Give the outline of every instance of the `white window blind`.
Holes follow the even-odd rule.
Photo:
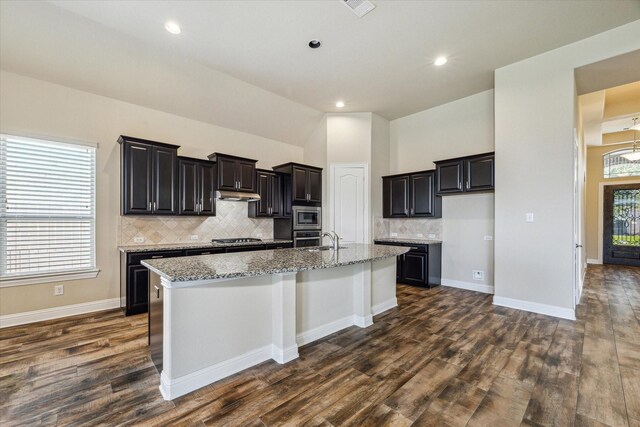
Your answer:
[[[95,188],[96,151],[94,147],[4,135],[0,135],[0,279],[5,280],[22,277],[79,272],[95,269]]]

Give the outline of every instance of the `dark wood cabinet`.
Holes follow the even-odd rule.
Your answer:
[[[437,186],[436,194],[441,195],[470,192],[494,191],[494,153],[485,153],[477,155],[445,160],[436,162]]]
[[[179,185],[179,215],[215,215],[215,200],[214,196],[215,180],[215,163],[203,160],[183,157],[178,157]]]
[[[257,182],[256,192],[260,195],[260,200],[249,202],[248,211],[250,217],[284,217],[283,194],[283,175],[272,171],[258,169],[256,172]]]
[[[118,141],[121,146],[121,211],[122,215],[137,214],[174,215],[178,213],[177,178],[177,152],[178,146],[126,136],[120,136]]]
[[[227,191],[249,192],[253,193],[256,192],[256,160],[248,159],[235,156],[218,153],[213,153],[208,156],[209,160],[216,162],[217,176],[217,189]]]
[[[419,244],[375,241],[374,244],[411,247],[410,251],[397,257],[396,278],[397,282],[400,283],[423,287],[433,287],[441,284],[441,243]]]
[[[272,168],[276,171],[290,175],[291,184],[291,202],[294,204],[318,204],[322,203],[322,169],[312,166],[295,163],[288,163]]]
[[[383,177],[383,218],[436,217],[441,217],[441,199],[435,195],[435,171],[424,171],[410,174],[389,176]]]

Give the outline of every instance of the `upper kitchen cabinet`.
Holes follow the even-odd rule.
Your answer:
[[[295,163],[289,163],[273,167],[273,170],[290,175],[291,179],[291,198],[293,203],[299,203],[301,202],[319,204],[322,202],[322,168]]]
[[[121,206],[122,215],[135,214],[175,215],[178,211],[177,204],[177,152],[178,146],[126,136],[120,136],[118,141],[121,146],[121,173],[122,177]]]
[[[248,159],[235,156],[218,153],[213,153],[208,156],[209,160],[216,162],[217,166],[217,189],[221,190],[243,192],[256,193],[256,166],[257,160]]]
[[[249,202],[248,212],[250,217],[282,217],[286,216],[284,213],[283,193],[284,189],[284,175],[276,172],[265,170],[257,169],[256,173],[257,179],[257,192],[260,196],[260,200]]]
[[[215,216],[215,200],[214,196],[215,186],[215,163],[199,159],[183,157],[178,157],[179,191],[179,215],[204,215]]]
[[[441,199],[435,195],[435,171],[432,170],[408,174],[389,176],[383,177],[383,218],[396,218],[427,217],[436,218],[441,216]]]
[[[442,195],[469,192],[494,191],[494,153],[486,153],[477,155],[445,160],[436,162],[437,182],[437,194]]]

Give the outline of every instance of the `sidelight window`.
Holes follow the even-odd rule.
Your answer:
[[[631,148],[623,149],[607,153],[603,155],[603,164],[604,178],[629,177],[636,176],[640,176],[640,161],[631,161],[622,156],[632,152]]]
[[[97,276],[95,251],[96,146],[4,135],[0,135],[0,286],[8,286],[93,277]]]

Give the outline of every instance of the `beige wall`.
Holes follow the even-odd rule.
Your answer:
[[[494,151],[494,116],[493,91],[490,90],[392,121],[390,128],[390,173],[394,174],[435,168],[434,161],[461,156]],[[421,223],[418,227],[406,228],[415,239],[419,228],[424,237],[434,234],[443,240],[442,278],[446,280],[493,286],[493,241],[485,241],[483,236],[493,236],[494,220],[494,194],[443,196],[442,220],[406,220]],[[475,281],[472,277],[472,269],[485,271],[485,281]]]
[[[259,159],[258,167],[268,168],[279,163],[303,160],[303,148],[158,111],[2,71],[0,75],[0,126],[2,132],[99,142],[97,161],[97,221],[96,234],[97,266],[101,271],[96,279],[64,282],[65,292],[63,296],[53,297],[53,283],[5,288],[0,289],[0,315],[4,315],[67,305],[110,299],[119,297],[119,269],[117,248],[120,188],[119,181],[119,147],[116,142],[118,135],[124,134],[181,145],[180,155],[204,158],[212,152],[217,151]]]
[[[574,68],[640,48],[640,20],[629,24],[496,70],[495,77],[496,186],[495,201],[495,295],[504,302],[515,301],[522,306],[553,309],[556,314],[568,316],[573,315],[573,277],[574,273],[573,156],[575,109]],[[526,212],[535,213],[535,223],[524,222]]]
[[[602,258],[601,235],[602,231],[599,229],[602,216],[603,205],[601,191],[602,184],[612,185],[621,183],[640,182],[640,179],[632,177],[611,178],[603,179],[603,161],[602,156],[606,153],[628,147],[632,144],[619,144],[621,145],[607,146],[589,147],[587,151],[587,174],[586,197],[586,256],[589,262],[594,263],[602,263]]]

